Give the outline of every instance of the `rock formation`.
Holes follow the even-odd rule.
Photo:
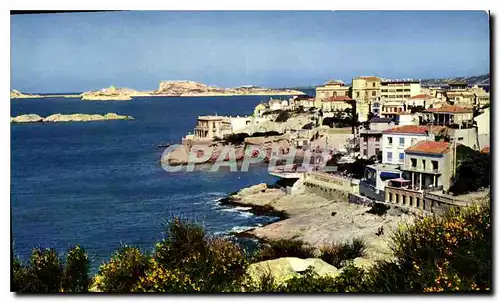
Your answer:
[[[131,116],[118,115],[114,113],[108,113],[104,115],[96,114],[70,114],[66,115],[62,114],[54,114],[49,116],[45,118],[35,114],[30,114],[22,115],[15,117],[11,118],[11,123],[31,123],[42,122],[46,123],[67,122],[88,122],[93,121],[116,120],[130,120],[135,119]]]
[[[11,99],[20,98],[40,98],[44,96],[39,95],[24,93],[17,90],[12,90],[10,93],[10,97]]]
[[[287,89],[283,90],[263,88],[255,86],[244,86],[233,88],[222,88],[215,86],[210,86],[205,84],[192,81],[161,81],[158,90],[153,93],[153,95],[164,96],[221,96],[244,95],[303,95],[304,93],[300,91]]]
[[[133,96],[147,96],[151,94],[148,92],[144,92],[138,91],[128,88],[116,88],[111,86],[108,88],[104,88],[100,90],[90,91],[80,94],[81,100],[131,100]]]

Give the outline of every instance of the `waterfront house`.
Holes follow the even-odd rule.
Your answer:
[[[394,120],[387,118],[374,117],[367,122],[367,127],[359,131],[360,137],[360,151],[363,157],[368,158],[378,154],[382,149],[381,140],[382,142],[382,131],[386,130],[395,126]]]
[[[282,110],[282,100],[280,99],[274,99],[272,97],[268,103],[269,105],[269,110],[271,111]]]
[[[387,182],[392,179],[400,178],[403,172],[400,170],[398,165],[378,163],[379,164],[368,165],[365,167],[364,176],[359,185],[359,190],[360,194],[374,200],[383,201],[385,200],[385,187]]]
[[[231,122],[227,118],[220,116],[199,116],[197,120],[196,126],[194,130],[194,138],[197,140],[212,140],[215,138],[223,138],[224,136],[232,133],[231,126]]]
[[[424,199],[424,192],[448,190],[451,184],[453,161],[451,149],[452,145],[448,142],[424,141],[420,141],[405,150],[405,157],[404,164],[399,168],[403,171],[402,178],[393,179],[389,180],[385,187],[385,201],[392,203],[423,209],[425,210]]]
[[[407,125],[405,126],[400,126],[382,131],[382,163],[387,164],[400,165],[404,163],[404,157],[405,155],[404,150],[415,144],[419,141],[428,140],[434,140],[434,134],[443,129],[445,127],[432,127],[432,134],[428,126],[414,125]]]

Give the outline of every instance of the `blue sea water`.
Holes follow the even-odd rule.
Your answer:
[[[172,216],[179,215],[193,219],[204,225],[209,232],[217,234],[271,222],[277,218],[253,215],[245,210],[219,205],[216,200],[246,186],[262,182],[273,184],[277,179],[268,174],[266,166],[255,166],[247,172],[216,172],[203,171],[170,173],[163,170],[159,162],[163,151],[156,146],[161,143],[177,143],[185,134],[193,129],[198,115],[214,114],[225,115],[242,115],[251,114],[255,105],[262,101],[268,100],[268,96],[243,96],[239,97],[172,97],[136,98],[130,101],[102,101],[88,102],[70,98],[26,99],[11,100],[11,116],[33,113],[43,116],[58,113],[114,113],[133,116],[136,120],[77,123],[31,124],[11,124],[11,183],[12,235],[14,250],[22,259],[27,260],[34,246],[54,247],[62,254],[70,245],[81,244],[88,250],[91,257],[93,273],[121,244],[136,245],[150,252],[155,242],[162,238],[163,225]]]

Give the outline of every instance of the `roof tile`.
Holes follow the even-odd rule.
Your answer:
[[[406,149],[405,152],[416,152],[420,153],[437,154],[443,154],[447,153],[450,149],[450,144],[449,142],[427,141],[419,141],[418,143]]]

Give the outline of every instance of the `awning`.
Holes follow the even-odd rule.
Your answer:
[[[391,181],[403,183],[411,182],[410,180],[406,180],[402,178],[398,178],[394,179],[391,179]]]
[[[389,172],[381,172],[380,175],[381,178],[390,179],[399,178],[400,176],[400,174],[399,173]]]

